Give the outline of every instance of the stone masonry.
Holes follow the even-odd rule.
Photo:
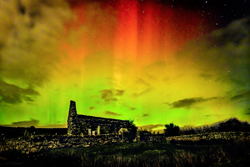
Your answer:
[[[91,126],[92,127],[96,127],[96,129],[95,131],[100,133],[100,128],[101,130],[104,126],[112,128],[115,132],[117,132],[121,129],[119,128],[125,128],[129,125],[129,121],[127,120],[112,119],[106,118],[98,117],[83,115],[78,115],[76,109],[76,104],[75,102],[71,100],[70,103],[69,113],[68,118],[68,131],[67,133],[69,136],[74,135],[80,135],[81,133],[80,127],[87,124]]]
[[[74,101],[70,101],[70,105],[68,119],[68,135],[76,134],[77,132],[77,116],[76,105]]]
[[[4,140],[4,144],[0,144],[0,152],[4,151],[13,150],[18,150],[23,153],[28,154],[32,152],[38,152],[46,150],[66,148],[79,148],[95,146],[102,145],[117,143],[128,143],[130,138],[123,138],[122,135],[112,135],[102,134],[98,136],[86,136],[82,137],[73,135],[72,136],[62,135],[55,135],[51,136],[41,135],[33,135],[28,138],[21,137],[17,138],[10,138]],[[232,132],[218,133],[214,133],[209,133],[193,135],[186,135],[180,136],[166,137],[162,135],[146,135],[138,136],[132,141],[135,143],[142,143],[153,142],[168,143],[172,141],[170,140],[174,140],[178,143],[182,144],[181,143],[185,141],[199,141],[204,140],[206,141],[222,139],[223,140],[234,140],[239,139],[246,140],[250,140],[250,132],[239,132],[241,133]]]

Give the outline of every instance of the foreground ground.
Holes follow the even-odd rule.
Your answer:
[[[220,141],[197,143],[198,142],[180,143],[173,142],[169,143],[154,143],[150,142],[146,143],[131,143],[115,144],[91,147],[89,148],[70,148],[58,149],[25,155],[13,150],[13,151],[0,153],[0,166],[34,166],[38,167],[51,166],[79,166],[83,167],[106,166],[121,166],[119,167],[128,166],[134,166],[138,167],[143,166],[179,166],[177,167],[186,166],[220,166],[227,167],[234,166],[241,167],[250,166],[250,140],[245,138],[229,141]]]

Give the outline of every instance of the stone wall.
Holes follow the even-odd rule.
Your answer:
[[[206,133],[191,135],[186,135],[178,136],[166,137],[166,142],[170,142],[171,140],[182,141],[192,141],[209,140],[215,140],[219,139],[222,140],[230,140],[240,138],[249,138],[250,136],[250,132],[217,132],[213,132],[211,133]]]
[[[70,105],[68,119],[68,127],[67,127],[68,129],[67,134],[70,135],[77,134],[77,116],[76,105],[74,101],[70,101]]]
[[[66,148],[79,148],[95,146],[116,143],[120,143],[129,142],[129,139],[120,135],[109,135],[87,136],[78,136],[56,135],[51,136],[39,135],[34,135],[27,138],[24,137],[16,138],[5,139],[5,142],[0,145],[0,152],[2,151],[14,149],[21,151],[23,153],[28,154],[31,152],[38,152],[46,150]],[[219,139],[230,140],[240,138],[245,138],[250,140],[250,132],[239,132],[241,133],[231,132],[217,133],[209,133],[193,135],[186,135],[180,136],[166,137],[162,135],[145,135],[137,136],[132,142],[141,143],[154,142],[165,143],[169,143],[172,139],[178,142],[185,141],[194,141],[205,140],[207,141],[213,139]]]
[[[27,138],[23,137],[6,139],[5,140],[0,146],[0,152],[3,151],[15,149],[20,151],[23,153],[29,154],[31,152],[37,152],[47,150],[65,148],[78,148],[94,146],[109,144],[116,143],[120,143],[129,142],[127,138],[122,138],[122,135],[109,135],[87,136],[82,136],[84,137],[79,136],[71,135],[73,136],[62,135],[58,136],[58,135],[49,136],[41,135],[34,135]]]
[[[128,127],[129,123],[129,121],[118,120],[116,119],[112,119],[97,117],[82,115],[77,115],[77,125],[78,127],[82,125],[83,124],[88,124],[93,127],[98,127],[99,125],[101,129],[102,128],[105,126],[109,127],[113,127],[116,132],[121,128],[124,127]]]

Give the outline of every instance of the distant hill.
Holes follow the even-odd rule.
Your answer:
[[[250,124],[247,122],[240,121],[236,118],[229,118],[231,119],[221,122],[220,122],[211,126],[210,128],[215,129],[217,131],[250,131]]]
[[[236,118],[230,118],[230,119],[223,121],[218,122],[210,125],[205,125],[194,127],[185,127],[185,126],[181,128],[182,133],[185,134],[193,134],[197,133],[212,132],[223,132],[236,131],[240,131],[244,132],[249,131],[250,133],[250,124],[247,122],[241,121]]]
[[[190,131],[190,134],[194,133],[211,132],[211,131],[215,132],[219,132],[238,131],[249,131],[250,133],[250,124],[247,122],[241,121],[236,118],[230,118],[230,119],[211,124],[211,125],[193,126],[188,126],[180,127],[180,130],[183,131]],[[159,134],[164,133],[164,129],[159,129],[155,130],[153,130],[151,131],[156,133],[158,132],[161,133]],[[189,134],[188,132],[187,134]]]

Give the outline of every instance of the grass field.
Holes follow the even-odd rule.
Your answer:
[[[129,143],[95,146],[88,148],[80,148],[56,149],[27,155],[23,155],[16,151],[6,152],[0,153],[0,166],[36,166],[40,167],[71,166],[92,167],[99,166],[116,167],[134,166],[138,167],[143,166],[147,167],[152,166],[176,166],[180,167],[197,166],[234,166],[241,167],[250,166],[250,143],[249,139],[237,139],[237,140],[225,142],[219,142],[220,144],[213,143],[207,144],[194,143],[192,144],[175,144],[173,141],[172,144],[162,143],[163,144],[150,142],[146,143]]]

